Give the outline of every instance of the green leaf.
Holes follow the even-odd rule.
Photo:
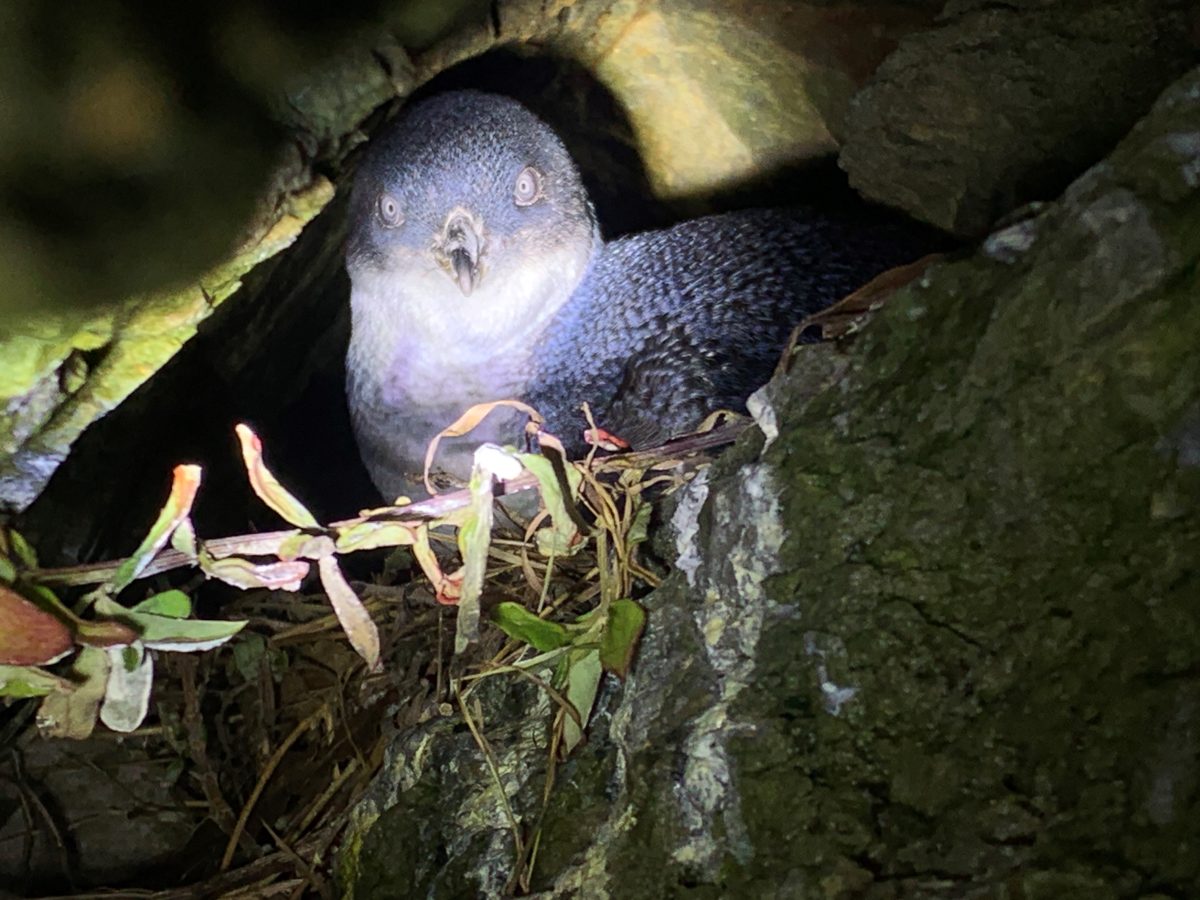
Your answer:
[[[470,502],[468,515],[459,528],[457,542],[464,566],[456,620],[455,653],[460,654],[479,637],[480,600],[487,563],[493,517],[493,475],[475,462],[469,482]]]
[[[74,690],[74,685],[68,681],[42,669],[29,666],[0,665],[0,696],[6,696],[20,699],[46,695],[56,691],[66,693]]]
[[[182,590],[168,590],[152,596],[132,607],[131,612],[152,614],[180,619],[188,618],[191,614],[191,602],[189,598]]]
[[[577,540],[579,529],[568,513],[551,460],[539,454],[521,453],[516,456],[521,462],[537,479],[542,500],[550,515],[552,524],[550,528],[539,530],[536,537],[539,551],[543,556],[558,556],[571,555],[578,551],[584,542]],[[577,493],[582,476],[574,466],[568,465],[566,471],[568,482],[573,493]]]
[[[171,537],[171,544],[174,549],[188,557],[192,562],[196,560],[198,553],[197,542],[194,527],[189,516],[180,521]]]
[[[109,590],[114,595],[135,580],[165,544],[182,521],[188,517],[201,481],[201,467],[193,465],[175,466],[170,494],[158,517],[138,548],[120,567],[110,583]]]
[[[277,554],[279,558],[284,561],[294,560],[302,556],[305,547],[312,536],[298,530],[283,539],[279,543]]]
[[[338,530],[335,545],[338,552],[349,552],[386,547],[402,546],[414,543],[412,527],[400,523],[390,522],[375,522],[371,521],[343,527]]]
[[[630,545],[641,543],[647,540],[650,521],[653,507],[650,503],[638,502],[628,533],[627,540]]]
[[[11,550],[16,561],[20,563],[23,568],[30,569],[38,569],[38,558],[33,548],[19,532],[10,528],[7,533]]]
[[[78,624],[78,618],[58,597],[56,593],[45,585],[33,583],[22,584],[22,591],[27,597],[64,621]]]
[[[232,647],[232,657],[233,665],[243,681],[254,683],[258,679],[264,657],[267,651],[266,643],[261,635],[254,633],[248,633]]]
[[[569,645],[564,645],[556,649],[538,654],[533,657],[512,663],[512,668],[527,670],[538,668],[545,668],[554,665],[556,676],[558,671],[558,664],[568,652]],[[563,681],[555,676],[555,685],[560,687]]]
[[[83,647],[69,673],[76,686],[71,692],[53,692],[46,695],[41,704],[37,715],[38,727],[43,736],[83,740],[90,736],[94,728],[100,704],[105,695],[110,664],[106,650],[89,647]]]
[[[640,605],[629,599],[615,600],[610,606],[608,618],[600,646],[600,660],[605,670],[612,672],[622,679],[626,678],[645,624],[645,611]]]
[[[563,756],[567,755],[582,741],[583,731],[589,721],[603,671],[598,650],[592,650],[572,652],[568,663],[566,697],[579,714],[579,723],[569,716],[564,716]]]
[[[178,618],[128,609],[108,598],[100,598],[94,606],[99,615],[111,617],[106,624],[135,629],[134,639],[139,639],[147,648],[178,652],[193,652],[211,649],[224,643],[245,626],[247,621],[226,621]]]
[[[499,604],[493,612],[494,620],[501,629],[511,637],[527,644],[542,652],[554,650],[567,644],[571,637],[567,629],[560,624],[540,618],[519,603],[504,601]]]
[[[0,581],[7,583],[11,583],[16,580],[17,571],[11,560],[4,556],[0,555]]]
[[[246,620],[232,621],[180,619],[146,614],[136,614],[130,617],[142,630],[141,639],[147,648],[179,652],[193,652],[211,649],[224,643],[248,624]]]

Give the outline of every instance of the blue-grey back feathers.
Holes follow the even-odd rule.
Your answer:
[[[744,211],[699,219],[603,244],[575,165],[554,132],[513,100],[474,92],[440,95],[418,105],[371,142],[354,185],[346,263],[352,279],[353,336],[347,360],[349,401],[363,457],[384,494],[394,492],[420,471],[421,449],[470,402],[522,398],[545,414],[549,426],[575,453],[583,449],[581,402],[588,401],[600,426],[636,445],[650,445],[692,428],[713,408],[741,408],[747,395],[767,379],[794,324],[917,253],[903,230],[862,216],[826,214],[810,209]],[[517,417],[498,416],[486,438],[515,442],[521,437]],[[461,475],[467,460],[449,455],[447,464]]]

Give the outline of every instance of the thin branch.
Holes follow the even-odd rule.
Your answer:
[[[662,469],[685,465],[707,451],[733,442],[749,424],[746,419],[725,423],[709,431],[684,436],[652,449],[628,452],[595,460],[593,466],[598,474],[615,473],[631,469]],[[439,519],[470,504],[470,492],[464,489],[438,495],[409,505],[371,510],[357,517],[333,522],[322,531],[327,533],[368,523],[395,523],[414,524]],[[204,540],[203,546],[214,558],[278,556],[285,541],[294,538],[301,530],[293,529]],[[34,582],[48,585],[77,586],[106,583],[114,575],[124,560],[116,560],[65,567],[34,569],[27,573]],[[171,549],[163,549],[153,558],[139,575],[143,578],[193,565],[193,560],[185,554]],[[527,472],[504,484],[504,496],[536,488],[538,482]]]

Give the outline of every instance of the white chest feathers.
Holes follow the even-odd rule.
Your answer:
[[[443,271],[433,266],[407,269],[402,276],[372,271],[354,273],[351,297],[352,331],[347,363],[352,389],[373,405],[443,410],[522,395],[533,373],[533,347],[580,282],[587,264],[587,256],[566,248],[537,262],[489,273],[476,290],[466,297]]]

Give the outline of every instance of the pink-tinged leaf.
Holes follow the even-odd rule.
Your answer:
[[[100,648],[108,648],[128,645],[138,640],[138,632],[126,624],[110,619],[90,621],[84,620],[77,624],[75,637],[77,642],[85,646]]]
[[[424,464],[424,477],[425,485],[431,496],[437,493],[431,482],[429,475],[432,463],[438,447],[442,439],[448,437],[458,437],[467,434],[483,421],[488,414],[498,407],[504,407],[516,409],[527,414],[537,423],[544,421],[537,411],[525,403],[514,400],[501,400],[473,405],[452,424],[437,434],[428,446]]]
[[[441,576],[440,581],[435,584],[435,600],[439,603],[445,605],[457,605],[461,600],[465,575],[465,567],[461,567],[453,572]]]
[[[59,737],[82,740],[90,736],[94,729],[100,705],[105,695],[109,670],[109,657],[105,650],[84,646],[68,674],[76,686],[73,691],[49,693],[43,700],[37,715],[38,730],[46,737]]]
[[[24,595],[48,612],[53,614],[61,620],[77,627],[81,620],[70,608],[63,604],[54,591],[44,585],[33,583],[27,583],[22,586]]]
[[[246,425],[239,423],[235,429],[239,441],[244,462],[252,488],[264,503],[290,523],[302,528],[319,528],[315,518],[299,500],[280,484],[264,463],[261,439]]]
[[[566,459],[568,455],[564,446],[558,437],[544,430],[538,430],[536,435],[539,445],[543,447],[548,447],[556,451]]]
[[[326,556],[317,561],[322,584],[336,615],[352,646],[367,664],[369,672],[377,672],[381,669],[379,636],[375,624],[342,573],[335,556]]]
[[[0,665],[28,666],[48,664],[64,657],[72,648],[74,643],[70,626],[8,587],[0,584]]]
[[[461,594],[463,574],[461,569],[449,575],[444,574],[429,543],[427,528],[423,524],[414,531],[413,553],[422,570],[431,583],[437,602],[446,605],[456,605]]]
[[[178,465],[173,472],[173,480],[170,494],[157,519],[137,550],[119,568],[110,585],[111,594],[115,594],[134,581],[171,537],[176,528],[188,517],[201,481],[202,469],[195,465]]]
[[[594,428],[585,429],[583,435],[584,442],[609,451],[621,451],[630,449],[631,445],[622,438],[598,426]]]
[[[299,560],[284,562],[257,564],[238,557],[230,557],[217,559],[202,551],[197,559],[201,569],[208,576],[242,589],[255,589],[262,588],[273,590],[297,591],[311,568],[307,562]]]
[[[898,291],[924,274],[930,266],[945,259],[945,254],[935,253],[882,272],[869,282],[830,306],[804,319],[795,327],[777,371],[788,371],[798,337],[809,327],[820,327],[822,340],[830,340],[855,332]]]

